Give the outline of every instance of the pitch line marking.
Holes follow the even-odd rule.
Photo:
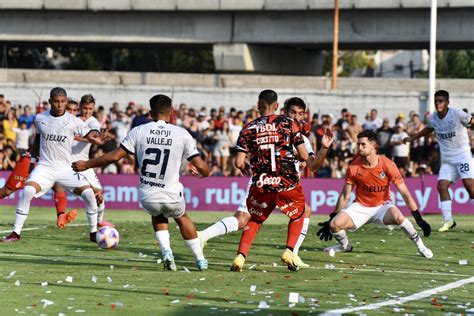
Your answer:
[[[127,261],[134,262],[145,262],[156,263],[156,259],[126,258],[122,258],[112,257],[112,258],[93,256],[48,256],[25,254],[12,254],[0,253],[0,257],[14,257],[37,258],[47,259],[88,260],[101,260],[127,262]],[[331,270],[337,271],[341,270],[345,271],[364,272],[375,272],[399,274],[416,274],[440,276],[470,277],[473,275],[454,273],[431,272],[408,270],[385,270],[381,271],[380,269],[363,269],[341,268],[335,268]],[[287,269],[287,267],[282,265],[275,267],[272,265],[262,264],[258,264],[256,268],[278,268]],[[230,266],[231,265],[230,261],[225,263],[221,262],[214,262],[210,261],[209,266]],[[175,260],[177,263],[194,265],[196,262],[189,260]],[[310,266],[310,267],[304,269],[317,270],[328,270],[323,267]]]
[[[438,287],[427,290],[413,294],[409,296],[393,299],[383,302],[376,303],[352,308],[347,308],[331,310],[321,313],[324,315],[339,315],[347,313],[352,313],[363,310],[375,310],[381,307],[393,305],[397,305],[402,304],[407,302],[421,299],[437,294],[457,288],[467,284],[474,283],[474,275],[469,278],[460,280]]]
[[[41,226],[37,227],[23,228],[22,231],[30,231],[44,229],[48,228],[48,226]],[[80,226],[88,226],[88,224],[68,224],[67,226],[77,227]],[[10,233],[14,230],[12,229],[8,229],[10,230],[6,230],[0,231],[0,234]]]

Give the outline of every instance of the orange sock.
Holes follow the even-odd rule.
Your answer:
[[[66,192],[62,192],[56,193],[55,191],[54,196],[54,200],[58,218],[60,216],[58,215],[64,214],[67,208],[67,205]]]
[[[301,233],[304,223],[304,216],[301,216],[295,220],[290,220],[288,224],[287,244],[287,248],[288,248],[293,251],[293,249],[295,246]]]
[[[254,221],[250,219],[243,231],[239,245],[238,252],[239,253],[240,253],[246,257],[251,246],[262,224]]]

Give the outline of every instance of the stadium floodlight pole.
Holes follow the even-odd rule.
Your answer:
[[[339,0],[334,0],[334,18],[333,43],[332,64],[332,77],[331,88],[332,90],[336,90],[337,86],[337,80],[338,58],[338,49],[339,27]]]
[[[436,48],[437,26],[437,0],[431,0],[431,7],[430,30],[430,41],[429,64],[429,91],[427,111],[431,113],[434,112],[434,98],[436,79]]]

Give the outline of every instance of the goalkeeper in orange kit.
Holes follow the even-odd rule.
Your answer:
[[[0,190],[0,199],[6,198],[14,192],[23,188],[25,184],[30,172],[34,167],[36,159],[31,157],[29,153],[27,153],[20,158],[5,184]],[[67,205],[66,193],[60,185],[55,184],[53,188],[55,205],[57,213],[57,226],[60,228],[64,228],[69,223],[73,221],[77,218],[77,209],[66,213]]]

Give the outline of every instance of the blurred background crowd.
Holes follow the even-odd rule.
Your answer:
[[[394,160],[404,177],[416,177],[425,174],[437,174],[440,164],[439,146],[433,133],[410,144],[403,144],[403,139],[423,129],[427,118],[427,114],[420,114],[413,111],[407,114],[401,113],[396,117],[386,118],[374,108],[362,118],[343,109],[337,118],[331,114],[307,113],[307,120],[299,125],[310,141],[316,153],[319,148],[321,139],[326,128],[330,128],[335,136],[335,140],[322,167],[315,173],[311,173],[308,168],[304,168],[302,177],[344,178],[349,163],[357,153],[357,134],[363,130],[368,129],[377,131],[379,151]],[[239,133],[245,124],[258,117],[257,106],[250,106],[243,111],[232,108],[228,111],[223,107],[210,109],[203,107],[196,109],[180,103],[176,108],[171,122],[188,130],[195,140],[203,157],[211,167],[213,176],[241,176],[240,171],[233,166],[235,147]],[[34,119],[36,114],[49,108],[48,102],[44,102],[33,107],[29,105],[12,104],[0,93],[0,170],[12,170],[20,156],[26,152],[33,142],[35,134]],[[116,102],[107,110],[103,105],[98,105],[94,114],[103,129],[107,129],[112,134],[112,138],[101,147],[93,146],[89,157],[96,157],[113,150],[119,145],[131,128],[150,121],[146,107],[130,102],[123,111]],[[95,171],[99,173],[122,174],[132,174],[136,172],[133,156]],[[474,154],[474,131],[470,128],[471,149]],[[182,173],[189,174],[189,170],[186,165]]]

